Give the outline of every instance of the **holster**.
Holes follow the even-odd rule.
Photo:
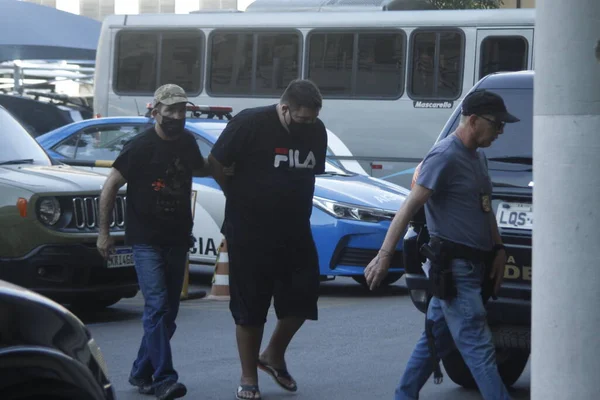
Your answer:
[[[494,280],[490,276],[493,266],[494,259],[496,254],[492,252],[488,256],[484,261],[485,269],[482,284],[481,294],[484,305],[486,304],[491,296],[494,300],[498,298],[494,293]]]
[[[469,260],[476,263],[483,263],[485,266],[484,276],[482,284],[482,295],[484,304],[493,293],[493,282],[490,277],[490,270],[493,264],[494,255],[487,252],[482,251],[435,237],[431,237],[429,243],[424,244],[420,249],[421,253],[430,260],[429,281],[431,294],[441,300],[451,300],[457,295],[457,291],[453,277],[451,264],[453,259],[457,258]],[[425,330],[431,358],[434,368],[434,381],[437,385],[442,382],[443,378],[439,364],[433,331],[434,321],[429,319],[426,310],[425,317],[426,321]]]
[[[456,296],[456,289],[453,278],[451,265],[452,257],[451,249],[447,246],[445,241],[432,237],[429,242],[423,245],[420,250],[422,254],[426,256],[430,262],[429,279],[430,291],[432,295],[442,300],[450,300]]]

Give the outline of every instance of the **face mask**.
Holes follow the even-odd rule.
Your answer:
[[[289,125],[286,120],[286,123],[289,130],[292,135],[301,135],[309,133],[312,131],[314,124],[312,123],[299,123],[293,120],[291,116],[288,111],[288,113],[290,116],[290,121]]]
[[[175,137],[183,133],[185,125],[186,120],[185,118],[181,119],[177,119],[165,116],[162,116],[162,121],[160,124],[160,126],[166,136],[171,137]]]

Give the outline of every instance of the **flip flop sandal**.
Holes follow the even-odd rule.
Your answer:
[[[258,359],[258,367],[273,377],[273,378],[278,385],[284,389],[291,392],[296,392],[298,388],[292,377],[289,373],[286,368],[278,369]],[[291,385],[289,386],[283,383],[279,378],[283,378],[289,381],[292,381]]]
[[[260,400],[262,399],[260,391],[258,385],[240,385],[237,390],[236,397],[236,399],[241,400]],[[242,392],[251,392],[251,397],[244,397],[248,395],[242,395]]]

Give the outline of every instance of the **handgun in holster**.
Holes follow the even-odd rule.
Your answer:
[[[455,297],[457,293],[453,278],[451,265],[452,257],[451,250],[445,242],[438,239],[432,238],[429,243],[422,245],[420,249],[421,253],[429,259],[431,267],[429,271],[429,281],[431,294],[441,300],[450,300]]]
[[[446,300],[450,299],[455,296],[455,289],[452,275],[451,264],[452,259],[451,255],[445,247],[443,242],[436,238],[430,238],[430,241],[421,246],[420,251],[430,262],[429,277],[429,282],[431,294],[439,299]],[[443,376],[440,366],[440,360],[437,353],[435,337],[433,330],[436,321],[429,319],[428,310],[425,313],[425,330],[429,352],[434,369],[434,384],[440,384],[443,380]]]
[[[496,256],[492,252],[489,257],[484,261],[485,269],[482,284],[481,294],[484,305],[485,305],[491,296],[494,300],[498,299],[494,292],[494,283],[495,285],[494,279],[490,276],[493,267],[494,257]]]

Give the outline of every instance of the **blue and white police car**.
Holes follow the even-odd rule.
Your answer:
[[[407,189],[382,180],[370,177],[356,161],[344,161],[328,158],[325,174],[317,176],[311,221],[314,238],[318,251],[322,279],[332,279],[338,276],[349,276],[365,286],[363,270],[376,254],[396,211],[409,193]],[[110,168],[99,166],[98,160],[114,161],[127,140],[151,126],[155,122],[150,116],[96,118],[75,122],[36,137],[38,141],[53,158],[63,162],[84,165],[89,161],[89,166],[84,167],[107,175]],[[224,217],[225,197],[214,179],[207,177],[193,179],[194,231],[196,246],[190,249],[190,263],[198,265],[214,265],[219,246],[223,237],[220,231]],[[206,157],[230,118],[232,109],[227,107],[189,106],[188,111],[192,114],[187,119],[186,128],[195,135],[202,154]],[[392,261],[392,268],[383,285],[388,285],[398,280],[404,273],[401,243]],[[329,145],[328,156],[347,156],[352,154],[336,135],[328,131]]]

